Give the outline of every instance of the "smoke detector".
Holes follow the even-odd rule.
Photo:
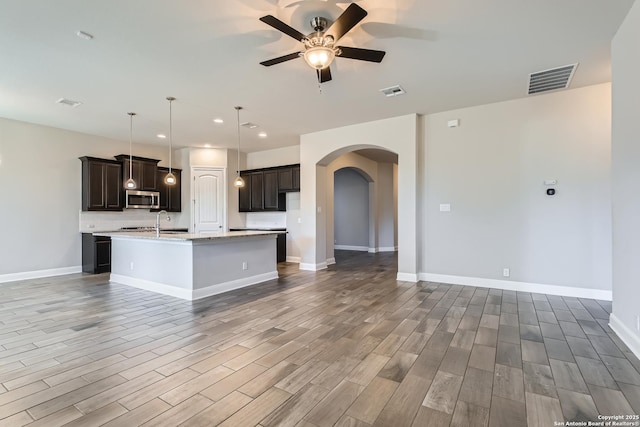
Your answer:
[[[244,122],[240,124],[240,126],[245,127],[250,129],[254,129],[258,127],[258,125],[254,123],[250,122]]]

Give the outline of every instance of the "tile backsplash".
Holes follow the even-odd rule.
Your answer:
[[[123,227],[151,227],[155,225],[157,213],[146,210],[125,210],[121,212],[98,212],[80,211],[79,218],[79,232],[92,232],[115,231]],[[181,213],[169,213],[171,221],[167,221],[165,216],[161,221],[162,228],[179,228],[184,226],[180,224],[180,219]]]
[[[286,212],[251,212],[246,214],[246,228],[286,228]]]

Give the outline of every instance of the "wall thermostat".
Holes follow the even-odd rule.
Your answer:
[[[546,190],[546,194],[550,196],[556,195],[555,194],[555,189],[551,188],[550,188]]]

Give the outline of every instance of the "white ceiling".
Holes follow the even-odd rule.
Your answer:
[[[139,113],[134,122],[134,141],[146,143],[162,143],[154,135],[168,132],[168,96],[174,96],[174,145],[234,147],[236,143],[235,104],[244,106],[241,119],[261,125],[255,130],[242,129],[242,151],[256,151],[297,144],[300,134],[410,113],[430,113],[526,96],[528,73],[579,62],[571,88],[610,81],[610,41],[634,0],[367,0],[357,1],[370,14],[339,42],[343,45],[387,51],[381,64],[337,58],[332,66],[333,81],[323,84],[320,94],[314,72],[301,58],[267,68],[258,62],[300,50],[300,43],[259,21],[259,17],[270,13],[304,33],[311,32],[308,22],[314,15],[335,19],[348,4],[329,0],[217,0],[0,0],[0,116],[123,140],[129,139],[128,110]],[[386,99],[378,89],[401,84],[408,94]],[[61,96],[84,103],[76,108],[54,104]],[[91,42],[75,36],[78,29],[95,35]],[[224,125],[214,125],[213,117],[224,118]],[[269,133],[266,139],[257,138],[257,130]]]

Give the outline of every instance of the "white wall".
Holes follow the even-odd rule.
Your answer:
[[[377,212],[379,225],[378,226],[378,249],[384,251],[393,251],[397,245],[397,186],[394,185],[397,170],[394,163],[378,163],[378,195]]]
[[[356,170],[349,168],[345,168],[334,172],[334,246],[343,249],[360,250],[369,251],[369,182]]]
[[[613,40],[612,51],[613,85],[612,93],[613,107],[612,150],[613,212],[613,313],[611,317],[611,326],[639,358],[640,356],[640,299],[640,194],[639,190],[640,176],[640,84],[638,78],[640,74],[640,58],[637,53],[640,42],[640,3],[636,2]]]
[[[246,169],[256,169],[276,166],[280,166],[294,164],[298,164],[300,161],[300,146],[298,145],[275,149],[248,153],[246,159],[247,160]]]
[[[300,207],[300,192],[289,192],[286,196],[287,209],[286,213],[285,224],[287,231],[287,261],[299,263],[301,258],[300,244],[299,240],[301,225],[299,221],[301,212]]]
[[[432,280],[450,280],[474,284],[469,278],[511,281],[604,291],[588,295],[606,297],[611,287],[610,137],[610,84],[602,84],[583,88],[430,115],[423,118],[424,145],[422,160],[424,166],[422,216],[426,220],[422,234],[422,278]],[[543,181],[557,179],[556,196],[546,196]],[[447,128],[448,119],[460,119],[460,127]],[[439,212],[439,204],[451,204],[451,212]],[[503,268],[511,268],[511,278],[503,278]]]
[[[59,129],[0,118],[0,196],[2,203],[0,210],[0,223],[3,227],[0,249],[0,281],[27,277],[29,272],[47,270],[46,275],[78,271],[81,264],[81,239],[79,231],[79,214],[81,207],[81,162],[77,158],[85,155],[103,158],[109,158],[129,151],[129,143]],[[168,147],[153,145],[133,144],[133,155],[158,159],[166,166],[168,158]],[[156,214],[149,214],[153,222]]]

